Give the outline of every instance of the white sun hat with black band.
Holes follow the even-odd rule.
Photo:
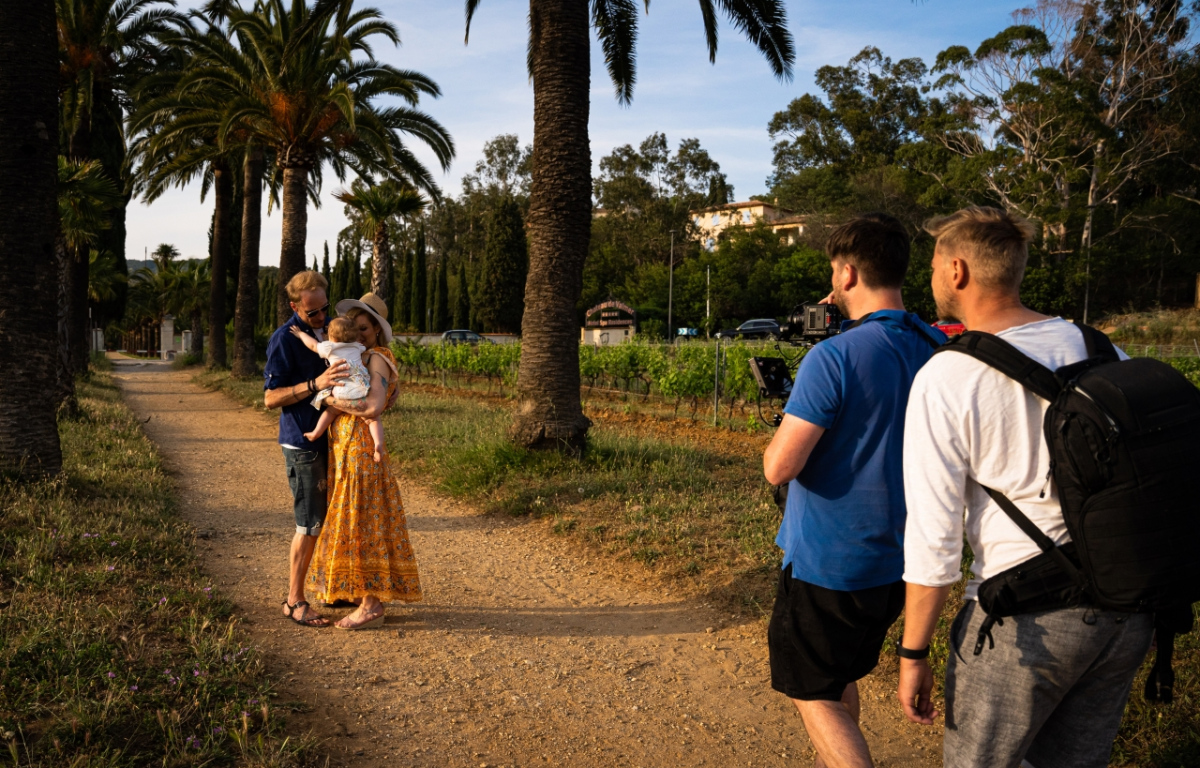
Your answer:
[[[345,316],[351,309],[358,308],[366,311],[375,317],[382,331],[384,346],[390,346],[393,338],[392,329],[387,319],[388,309],[385,301],[380,297],[372,292],[367,292],[360,300],[346,299],[338,302],[335,308],[338,316]]]

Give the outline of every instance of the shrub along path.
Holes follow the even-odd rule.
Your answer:
[[[236,603],[245,625],[279,682],[279,702],[294,702],[293,730],[322,736],[334,766],[668,765],[773,766],[812,764],[809,743],[790,703],[769,689],[764,623],[683,595],[642,567],[590,554],[532,521],[479,513],[474,507],[434,495],[414,477],[401,480],[427,600],[413,607],[390,608],[385,629],[355,633],[297,628],[280,617],[279,601],[285,593],[287,546],[293,531],[288,492],[272,419],[190,382],[192,373],[151,366],[117,365],[116,378],[177,483],[183,517],[196,528],[201,562],[221,591]],[[880,766],[940,765],[940,730],[918,728],[902,720],[891,684],[868,677],[864,686],[864,725]]]

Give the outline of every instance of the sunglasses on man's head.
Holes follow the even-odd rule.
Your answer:
[[[316,309],[310,310],[304,312],[306,318],[310,319],[321,313],[326,313],[328,310],[330,305],[328,303]]]

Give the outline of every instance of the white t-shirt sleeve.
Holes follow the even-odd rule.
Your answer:
[[[946,384],[949,379],[946,368],[952,368],[950,354],[935,357],[918,372],[911,389],[906,412],[903,458],[903,469],[907,514],[904,543],[905,559],[904,582],[939,588],[960,580],[964,529],[964,505],[970,460],[963,436],[973,434],[968,425],[956,423],[964,410],[948,401],[956,394]]]
[[[327,340],[318,343],[317,348],[317,352],[320,357],[324,359],[328,359],[332,353],[335,343]]]

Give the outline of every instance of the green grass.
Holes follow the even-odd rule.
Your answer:
[[[287,738],[260,657],[239,632],[232,605],[199,573],[193,549],[194,533],[176,514],[173,490],[156,453],[105,372],[95,369],[78,387],[82,418],[60,422],[65,471],[51,482],[0,485],[0,764],[16,766],[301,766],[311,761],[306,743]]]
[[[759,615],[770,609],[780,555],[773,542],[779,519],[761,475],[761,458],[744,452],[720,453],[706,446],[720,444],[722,430],[712,430],[704,446],[685,438],[674,440],[601,425],[590,431],[591,447],[581,460],[515,448],[504,440],[511,404],[499,399],[453,392],[442,394],[425,389],[403,392],[385,419],[388,446],[402,473],[427,480],[446,493],[471,499],[493,513],[547,517],[551,533],[575,538],[580,546],[638,562]],[[1114,754],[1115,766],[1200,766],[1200,636],[1193,634],[1178,638],[1175,668],[1178,676],[1174,706],[1146,705],[1140,693],[1148,666],[1139,673]],[[940,684],[949,655],[949,626],[962,601],[964,582],[958,583],[942,616],[932,646],[931,659]],[[210,387],[224,389],[242,402],[262,406],[261,380],[238,382],[224,373],[202,373],[196,380]],[[892,674],[898,666],[893,652],[904,628],[901,620],[891,630],[881,665]]]

